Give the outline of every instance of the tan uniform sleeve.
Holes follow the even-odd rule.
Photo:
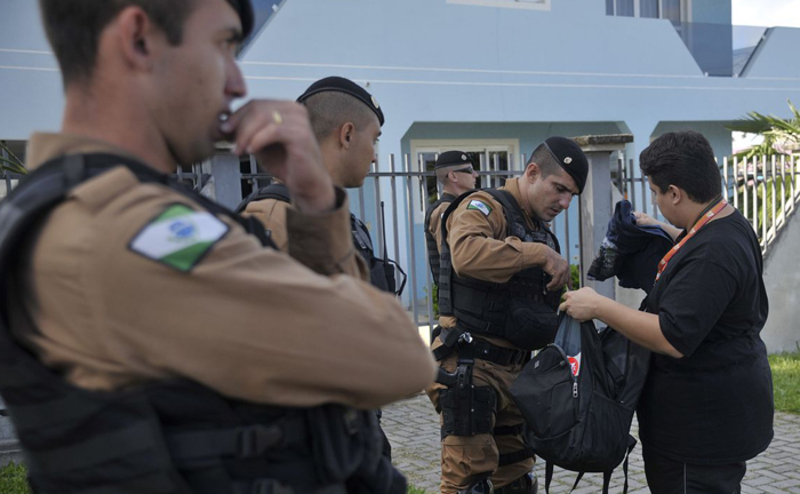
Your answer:
[[[80,325],[71,334],[88,341],[68,343],[79,347],[95,369],[113,369],[152,379],[176,377],[193,379],[229,397],[284,406],[311,406],[332,402],[373,409],[417,392],[429,384],[435,376],[435,363],[407,314],[394,298],[349,275],[319,276],[282,252],[264,248],[237,224],[226,221],[230,229],[189,272],[183,272],[131,250],[130,241],[169,206],[179,203],[198,208],[184,197],[151,183],[122,195],[95,215],[85,243],[86,259],[73,263],[81,300],[74,303],[86,314],[72,323],[66,315],[78,308],[57,305],[62,297],[51,297],[47,311],[65,325]],[[344,204],[326,218],[330,231],[314,237],[333,241],[333,250],[344,250],[348,212]],[[305,250],[299,257],[320,254],[323,249],[308,236],[299,242]],[[295,219],[291,213],[289,221],[291,238]]]
[[[264,199],[259,201],[255,201],[248,203],[241,215],[246,217],[251,216],[257,219],[270,231],[271,239],[282,252],[288,252],[288,237],[286,223],[286,213],[290,206],[289,203],[275,199]]]
[[[326,214],[314,216],[303,215],[288,203],[274,199],[265,199],[260,201],[255,201],[248,204],[242,215],[256,217],[271,233],[271,237],[281,251],[287,252],[308,267],[320,274],[347,274],[368,281],[370,274],[366,262],[354,249],[349,214]],[[337,188],[337,210],[347,210],[347,194],[342,190]]]
[[[523,242],[519,238],[512,236],[506,237],[506,224],[501,205],[486,192],[477,192],[464,200],[448,218],[448,243],[451,249],[453,268],[458,276],[478,279],[491,282],[502,283],[506,282],[516,273],[526,268],[544,265],[547,246],[539,243]],[[488,215],[479,209],[468,209],[472,200],[481,201],[491,209]]]
[[[441,219],[442,215],[446,210],[449,207],[450,203],[441,203],[431,214],[430,223],[427,227],[434,238],[436,242],[437,249],[439,249],[441,245]]]

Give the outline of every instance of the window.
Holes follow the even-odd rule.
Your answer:
[[[682,20],[681,4],[681,0],[661,0],[662,7],[663,11],[662,14],[662,18],[668,19],[674,23],[680,23]]]
[[[634,0],[616,0],[616,15],[621,16],[634,17]]]
[[[551,0],[446,0],[446,3],[451,4],[471,5],[492,7],[537,10],[551,10]]]
[[[475,169],[484,172],[515,170],[520,170],[522,166],[519,162],[520,157],[515,155],[516,151],[519,147],[519,141],[515,139],[490,139],[484,140],[461,139],[457,140],[411,140],[412,158],[422,164],[424,171],[433,172],[436,158],[442,152],[456,149],[469,154],[476,164]],[[425,177],[424,187],[428,197],[427,204],[438,199],[438,185],[435,176]],[[498,187],[503,185],[505,176],[482,175],[478,180],[478,187]],[[422,197],[415,198],[416,210],[424,214],[426,200]]]
[[[689,0],[606,0],[606,15],[648,18],[661,18],[671,20],[675,25],[683,21],[682,17],[688,10],[685,6]]]
[[[639,16],[643,18],[659,18],[659,0],[640,0],[640,9]]]

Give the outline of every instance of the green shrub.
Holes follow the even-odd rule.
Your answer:
[[[11,462],[0,470],[0,493],[5,494],[31,494],[31,492],[26,479],[26,470],[24,466]]]

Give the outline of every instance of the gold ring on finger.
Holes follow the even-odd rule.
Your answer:
[[[275,110],[272,113],[272,117],[274,122],[277,126],[281,124],[283,120],[281,115],[279,111]]]

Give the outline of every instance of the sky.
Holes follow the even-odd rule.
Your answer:
[[[800,27],[800,0],[732,0],[732,25],[747,25],[765,27],[779,26]],[[735,132],[733,136],[733,151],[736,152],[761,142],[764,138],[750,134],[744,134]]]
[[[800,27],[800,0],[732,0],[732,25],[744,25],[770,27],[777,26],[796,27]]]

